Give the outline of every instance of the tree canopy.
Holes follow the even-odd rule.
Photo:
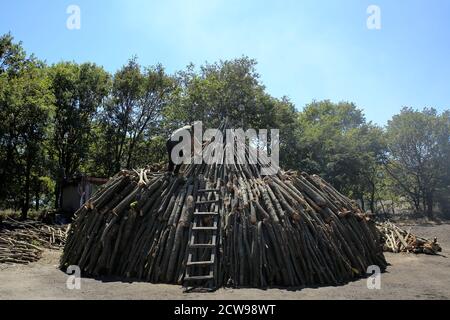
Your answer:
[[[426,108],[421,111],[406,107],[383,128],[366,120],[362,108],[350,102],[313,101],[302,108],[294,105],[287,97],[273,97],[268,93],[257,72],[257,61],[244,57],[196,66],[192,64],[170,75],[161,64],[142,66],[134,56],[112,75],[94,63],[61,62],[49,65],[26,53],[21,45],[9,33],[0,37],[0,208],[20,209],[24,218],[31,207],[60,207],[64,182],[75,175],[82,174],[108,178],[123,168],[131,169],[166,160],[165,141],[173,130],[198,120],[204,121],[204,127],[215,128],[226,116],[235,128],[280,129],[280,160],[282,168],[299,170],[321,175],[343,193],[359,201],[364,208],[374,211],[386,210],[386,201],[405,199],[416,212],[427,212],[431,218],[436,210],[450,210],[450,176],[450,110],[439,114],[435,109]]]

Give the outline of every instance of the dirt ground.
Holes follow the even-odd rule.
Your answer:
[[[190,300],[199,299],[250,299],[254,300],[275,299],[426,299],[450,299],[450,224],[438,225],[412,225],[412,231],[418,235],[429,238],[437,237],[443,249],[442,256],[434,256],[407,254],[395,254],[387,253],[386,257],[390,265],[387,270],[381,277],[381,290],[368,290],[367,285],[367,279],[361,279],[339,287],[306,288],[297,290],[273,289],[264,290],[254,289],[221,289],[213,293],[183,293],[181,286],[143,283],[141,282],[131,283],[90,279],[82,279],[80,290],[68,290],[66,284],[68,276],[57,268],[60,252],[46,252],[40,261],[26,266],[10,266],[0,265],[0,299],[151,299],[186,299]]]

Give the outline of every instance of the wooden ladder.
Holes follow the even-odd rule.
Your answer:
[[[220,189],[199,189],[198,192],[199,195],[194,206],[193,221],[190,226],[188,249],[188,257],[186,265],[186,273],[184,279],[184,288],[188,291],[198,289],[215,290],[217,286],[217,250],[219,226]],[[213,199],[209,200],[211,192],[214,194]],[[213,210],[208,210],[213,206]],[[209,220],[205,223],[205,219]],[[206,211],[204,208],[208,208]]]

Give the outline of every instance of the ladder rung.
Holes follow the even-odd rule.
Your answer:
[[[215,199],[217,200],[213,200],[201,201],[196,202],[196,205],[202,205],[211,204],[219,202],[219,199]]]
[[[218,213],[216,212],[194,212],[194,215],[205,216],[209,216],[218,215]]]
[[[189,244],[189,247],[192,248],[215,248],[216,246],[217,239],[217,235],[212,235],[211,239],[211,243],[195,243],[195,236],[196,235],[192,234]]]
[[[198,192],[201,193],[215,192],[219,192],[221,190],[219,189],[199,189]]]
[[[217,230],[218,228],[218,222],[216,221],[215,220],[212,226],[198,226],[196,221],[192,226],[192,230]]]
[[[193,262],[188,262],[187,265],[188,266],[206,265],[208,265],[214,264],[214,261],[197,261]]]
[[[199,230],[210,231],[216,230],[218,229],[217,226],[214,226],[210,227],[193,227],[192,230],[196,230],[201,231]]]
[[[189,247],[192,248],[215,248],[216,246],[216,244],[197,244],[193,243],[195,244],[189,244]]]
[[[214,279],[214,276],[212,275],[205,275],[201,276],[189,276],[184,278],[184,281],[188,281],[203,280],[209,280]]]

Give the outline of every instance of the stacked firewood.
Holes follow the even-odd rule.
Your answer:
[[[39,260],[44,249],[59,249],[64,245],[66,236],[66,227],[58,226],[52,226],[46,225],[37,221],[32,221],[20,222],[8,217],[6,220],[1,222],[0,227],[0,263],[12,263],[25,264]]]
[[[334,285],[344,283],[365,274],[368,266],[377,264],[383,271],[387,265],[383,255],[380,235],[373,221],[360,210],[356,204],[342,195],[320,177],[279,170],[276,175],[264,177],[260,175],[261,164],[202,164],[185,166],[182,177],[146,169],[119,172],[78,211],[69,233],[61,260],[61,268],[66,268],[70,265],[79,265],[84,275],[110,275],[139,279],[151,282],[182,283],[186,269],[190,225],[193,221],[195,200],[204,203],[201,211],[214,212],[217,208],[220,215],[218,242],[218,271],[214,274],[217,286],[253,287],[323,285]],[[210,189],[220,190],[220,203],[210,201],[212,196],[198,191]],[[206,250],[196,258],[203,260],[209,254]]]
[[[377,228],[382,235],[384,246],[384,250],[388,252],[393,252],[395,253],[402,252],[423,253],[433,255],[437,254],[442,251],[437,239],[431,240],[419,237],[411,233],[411,230],[406,231],[389,221],[377,223]]]

